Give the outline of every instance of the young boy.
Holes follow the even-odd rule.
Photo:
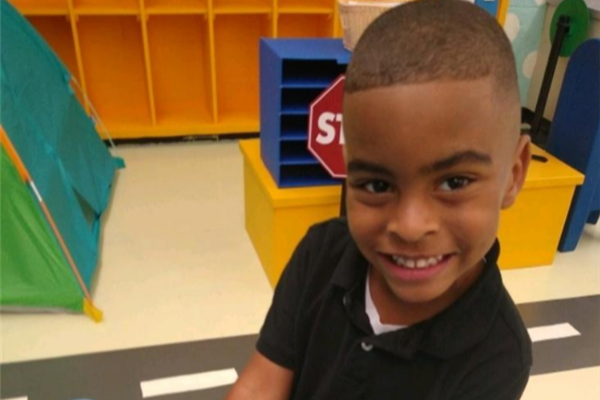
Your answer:
[[[312,227],[297,248],[279,282],[253,357],[227,400],[345,400],[360,399],[387,400],[519,400],[527,383],[532,362],[530,338],[510,297],[503,286],[498,268],[499,245],[496,240],[500,211],[511,206],[523,184],[530,159],[529,138],[520,134],[520,105],[514,59],[508,39],[493,17],[475,5],[456,0],[421,0],[392,9],[374,22],[364,33],[348,66],[344,102],[344,123],[347,171],[347,219],[334,220]]]

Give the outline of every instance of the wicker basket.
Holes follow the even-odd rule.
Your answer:
[[[341,23],[343,34],[343,44],[349,51],[353,50],[364,30],[381,14],[391,8],[405,3],[407,1],[393,1],[381,0],[375,1],[363,0],[359,1],[347,0],[338,0]]]

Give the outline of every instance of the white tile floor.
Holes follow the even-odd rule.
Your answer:
[[[105,322],[96,325],[84,316],[67,315],[1,315],[1,362],[12,362],[144,346],[240,335],[258,332],[271,299],[272,291],[244,228],[243,201],[242,158],[235,141],[224,141],[119,147],[119,154],[126,159],[127,168],[119,173],[110,209],[106,213],[98,281],[94,294],[95,301],[105,314]],[[506,286],[517,303],[600,294],[600,225],[587,228],[576,252],[557,255],[553,266],[507,271],[502,272]],[[523,400],[600,400],[600,367],[532,377]]]

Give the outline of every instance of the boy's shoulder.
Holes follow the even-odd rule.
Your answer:
[[[518,346],[518,350],[521,356],[521,362],[525,365],[531,366],[533,362],[532,355],[532,342],[524,322],[519,312],[517,307],[513,301],[507,290],[503,286],[503,293],[499,308],[498,323],[504,328],[496,333],[496,339],[504,338],[505,341],[512,341],[514,345]]]
[[[321,240],[334,241],[344,240],[346,236],[350,236],[347,219],[344,217],[336,217],[313,225],[308,229],[307,236],[319,237]]]
[[[347,252],[349,248],[355,248],[354,242],[350,234],[346,218],[342,217],[338,217],[314,225],[309,228],[300,245],[301,248],[310,255],[311,260],[315,263],[338,260]]]
[[[305,253],[309,256],[311,265],[326,263],[330,263],[334,261],[339,261],[349,249],[355,249],[356,247],[349,230],[347,219],[344,217],[337,217],[312,225],[308,230],[298,247],[299,250]]]
[[[359,277],[365,274],[368,263],[358,249],[350,233],[346,217],[337,217],[311,226],[297,247],[283,274],[287,276],[286,283],[303,287],[304,297],[317,296],[331,284],[344,287],[354,284]]]

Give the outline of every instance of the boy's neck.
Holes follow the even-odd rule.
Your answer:
[[[396,296],[389,287],[381,275],[375,268],[369,267],[369,272],[370,276],[369,283],[373,302],[379,313],[382,324],[405,325],[413,325],[431,318],[438,314],[450,306],[468,290],[477,280],[485,268],[485,261],[482,260],[477,266],[471,269],[448,290],[442,295],[430,301],[422,303],[412,303],[406,302]]]

